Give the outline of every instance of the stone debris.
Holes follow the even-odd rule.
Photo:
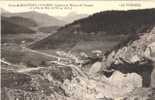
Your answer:
[[[121,89],[122,89],[122,94],[124,89],[125,91],[123,92],[130,92],[134,89],[137,88],[142,87],[142,77],[139,75],[135,73],[123,74],[120,72],[117,71],[113,73],[111,77],[110,77],[108,81],[110,82],[108,83],[112,83],[112,85],[116,86]]]
[[[80,100],[97,100],[107,98],[111,98],[113,99],[118,98],[125,95],[126,94],[132,91],[136,88],[138,88],[142,87],[142,80],[141,76],[135,73],[128,74],[126,75],[119,72],[115,72],[110,78],[104,78],[103,82],[101,82],[90,79],[89,80],[81,78],[81,77],[71,80],[73,81],[66,80],[63,85],[64,90],[70,95],[76,98],[79,98],[80,96]]]
[[[121,98],[121,100],[154,100],[155,96],[155,90],[151,88],[137,88],[135,89],[131,92],[130,92],[126,95]]]

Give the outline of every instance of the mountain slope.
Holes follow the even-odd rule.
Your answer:
[[[51,26],[47,27],[41,27],[38,29],[40,32],[49,33],[54,33],[61,27],[57,26]]]
[[[36,32],[28,27],[24,26],[25,25],[23,22],[24,25],[21,25],[21,22],[15,21],[12,20],[14,19],[3,17],[1,19],[1,29],[2,35],[9,34],[14,34],[27,33],[31,33],[31,34]]]
[[[38,25],[41,27],[42,26],[62,26],[66,24],[65,22],[57,19],[53,17],[46,14],[39,13],[34,11],[30,11],[30,12],[14,13],[5,13],[1,15],[8,17],[14,16],[18,16],[31,19],[35,21],[37,24]]]
[[[37,24],[34,20],[27,18],[16,16],[11,16],[13,17],[8,17],[7,20],[8,21],[12,23],[15,23],[22,26],[29,27],[36,27],[37,25]]]
[[[59,49],[57,48],[70,50],[72,49],[73,51],[78,49],[79,50],[86,50],[99,49],[103,49],[103,51],[108,51],[116,46],[120,45],[120,43],[125,43],[132,39],[136,39],[138,33],[147,31],[148,30],[154,25],[155,25],[155,9],[147,9],[143,10],[139,10],[119,11],[109,11],[97,13],[86,18],[76,21],[61,28],[60,28],[58,32],[53,35],[46,38],[32,45],[30,45],[30,48],[35,49]]]

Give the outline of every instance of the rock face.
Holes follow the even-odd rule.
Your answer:
[[[116,73],[115,71],[109,79],[109,82],[118,87],[119,88],[123,89],[121,90],[125,89],[127,91],[125,92],[130,91],[131,91],[136,88],[142,87],[142,77],[139,75],[135,73],[125,74],[124,74],[120,72],[116,71]]]
[[[154,64],[155,60],[154,56],[155,52],[154,54],[155,48],[154,50],[155,38],[155,34],[154,32],[155,28],[153,28],[152,31],[151,31],[147,33],[143,33],[139,34],[138,39],[135,40],[127,43],[126,45],[121,47],[118,49],[114,50],[106,56],[107,59],[103,61],[104,62],[102,63],[107,65],[107,68],[109,68],[121,71],[123,73],[131,73],[133,72],[138,74],[142,76],[143,80],[143,86],[147,87],[154,83]]]
[[[154,89],[155,85],[155,68],[154,68],[151,74],[151,87],[153,87]]]
[[[110,55],[114,54],[113,55],[114,55],[111,59],[110,61],[116,62],[114,61],[118,60],[118,63],[122,63],[123,62],[119,59],[121,58],[130,63],[134,63],[136,59],[136,61],[140,61],[144,58],[142,58],[146,49],[146,47],[148,47],[150,45],[155,44],[152,42],[155,42],[155,33],[153,31],[155,28],[150,32],[148,33],[142,33],[136,38],[140,38],[134,41],[132,41],[126,44],[126,46],[124,46],[117,50],[115,50],[115,54],[114,51],[109,54]]]
[[[155,87],[155,42],[154,42],[149,45],[147,47],[144,54],[146,57],[152,61],[153,69],[151,75],[151,87]]]
[[[127,75],[117,71],[109,78],[104,77],[98,81],[91,79],[88,80],[80,77],[78,77],[72,80],[73,81],[65,80],[65,81],[62,87],[66,92],[69,96],[71,96],[76,99],[85,100],[101,100],[99,99],[108,100],[112,100],[123,96],[132,91],[136,88],[138,88],[142,87],[142,80],[141,76],[135,73],[127,74]],[[114,99],[109,99],[112,98]]]

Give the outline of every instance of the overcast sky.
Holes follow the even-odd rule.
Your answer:
[[[138,1],[104,1],[70,1],[15,1],[0,1],[0,7],[5,9],[6,10],[10,12],[19,12],[34,11],[32,10],[37,11],[43,13],[45,13],[54,16],[65,16],[72,12],[75,12],[79,14],[91,14],[97,12],[108,10],[121,10],[138,9],[151,8],[155,8],[155,2],[151,1],[144,1],[146,2]],[[18,4],[23,4],[26,6],[20,7],[14,6]],[[33,6],[33,7],[28,5],[33,5],[31,4],[39,5],[41,4],[41,6],[39,6],[39,8]],[[47,7],[49,7],[48,9],[46,8],[41,9],[41,7],[45,7],[44,5],[48,5],[46,4],[50,5]],[[65,5],[72,5],[68,7],[70,8],[64,9],[64,4]],[[57,5],[58,8],[55,8],[55,6],[50,6],[52,5]],[[82,7],[79,7],[79,6],[81,3]],[[63,8],[63,9],[59,9],[62,8]]]

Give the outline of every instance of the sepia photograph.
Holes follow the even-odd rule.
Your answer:
[[[1,34],[1,65],[0,69],[1,83],[1,100],[155,100],[155,1],[151,0],[109,0],[111,1],[79,0],[59,0],[61,1],[51,0],[1,0],[0,2],[1,28],[0,26]]]

